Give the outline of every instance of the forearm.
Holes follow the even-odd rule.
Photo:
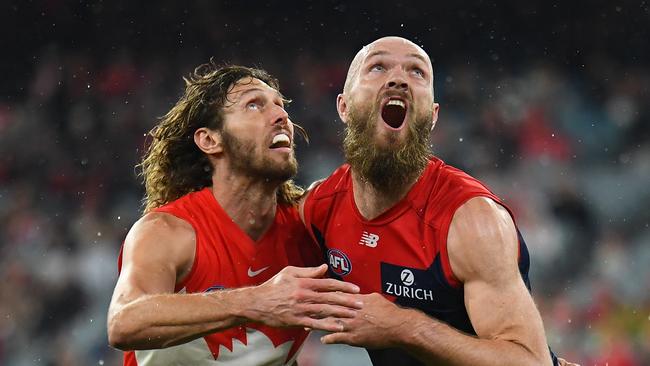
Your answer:
[[[402,309],[407,312],[404,317],[406,321],[397,331],[395,337],[397,345],[427,364],[434,365],[464,365],[487,366],[497,365],[501,366],[508,365],[551,365],[550,357],[546,349],[535,352],[528,347],[513,340],[503,339],[483,339],[465,334],[416,310]]]
[[[108,323],[109,337],[109,343],[114,347],[125,350],[163,348],[183,343],[217,331],[233,327],[250,320],[243,317],[241,312],[245,307],[245,303],[250,303],[249,288],[218,291],[205,294],[180,295],[176,294],[162,294],[145,296],[123,305],[109,317]]]

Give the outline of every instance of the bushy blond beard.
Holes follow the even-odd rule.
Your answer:
[[[429,139],[432,123],[432,107],[414,118],[407,126],[408,131],[406,140],[400,143],[395,139],[389,142],[387,147],[378,146],[375,140],[375,125],[379,112],[377,107],[371,111],[349,104],[349,118],[346,128],[346,135],[343,143],[346,160],[360,177],[371,184],[378,191],[387,195],[400,194],[400,187],[413,183],[423,171],[432,155],[430,150]]]

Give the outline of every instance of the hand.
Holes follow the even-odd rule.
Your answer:
[[[298,326],[329,331],[340,331],[342,326],[336,319],[353,318],[361,307],[360,301],[353,295],[359,293],[359,287],[353,284],[331,279],[322,278],[328,269],[326,264],[316,267],[299,268],[295,267],[286,267],[266,282],[256,287],[252,288],[251,297],[248,301],[248,310],[244,312],[246,318],[276,327]]]
[[[396,338],[394,336],[405,322],[408,315],[404,310],[377,293],[373,293],[366,295],[357,295],[356,298],[363,302],[363,308],[355,312],[357,316],[336,320],[343,326],[343,330],[326,335],[321,338],[321,342],[325,344],[341,343],[345,344],[370,348],[385,348],[396,346],[390,342]]]
[[[558,357],[559,365],[562,366],[581,366],[578,364],[569,362],[563,359]]]

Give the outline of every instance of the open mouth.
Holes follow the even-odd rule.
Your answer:
[[[381,113],[382,118],[387,125],[395,129],[399,129],[403,124],[405,120],[407,109],[405,101],[400,99],[395,98],[391,98],[382,108]]]
[[[284,133],[279,133],[273,137],[272,143],[269,147],[272,149],[283,148],[290,148],[291,146],[291,141],[288,135]]]

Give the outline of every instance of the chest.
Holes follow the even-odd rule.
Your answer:
[[[420,309],[426,313],[451,323],[464,323],[455,318],[466,319],[462,290],[450,286],[445,277],[441,261],[443,243],[435,241],[437,229],[423,220],[413,211],[407,212],[388,221],[367,223],[360,220],[355,216],[340,210],[321,223],[319,230],[317,223],[312,228],[319,231],[320,243],[325,252],[331,275],[344,281],[357,284],[363,293],[378,292],[390,300],[403,306]]]
[[[215,227],[209,231],[204,231],[197,235],[194,264],[186,288],[188,292],[202,292],[256,285],[261,284],[272,277],[288,265],[300,265],[296,248],[299,244],[301,238],[296,237],[296,231],[290,228],[286,230],[275,230],[262,238],[259,242],[254,242],[243,233],[225,228]]]
[[[381,292],[385,284],[387,277],[393,277],[394,271],[398,271],[397,276],[401,275],[401,270],[407,270],[404,275],[408,277],[408,272],[426,271],[432,264],[439,251],[437,244],[433,240],[433,228],[427,225],[414,213],[407,212],[388,222],[370,224],[362,221],[350,214],[346,215],[339,212],[331,217],[324,228],[323,242],[327,250],[326,256],[331,272],[342,279],[359,285],[363,292]],[[404,279],[408,282],[416,279]]]

